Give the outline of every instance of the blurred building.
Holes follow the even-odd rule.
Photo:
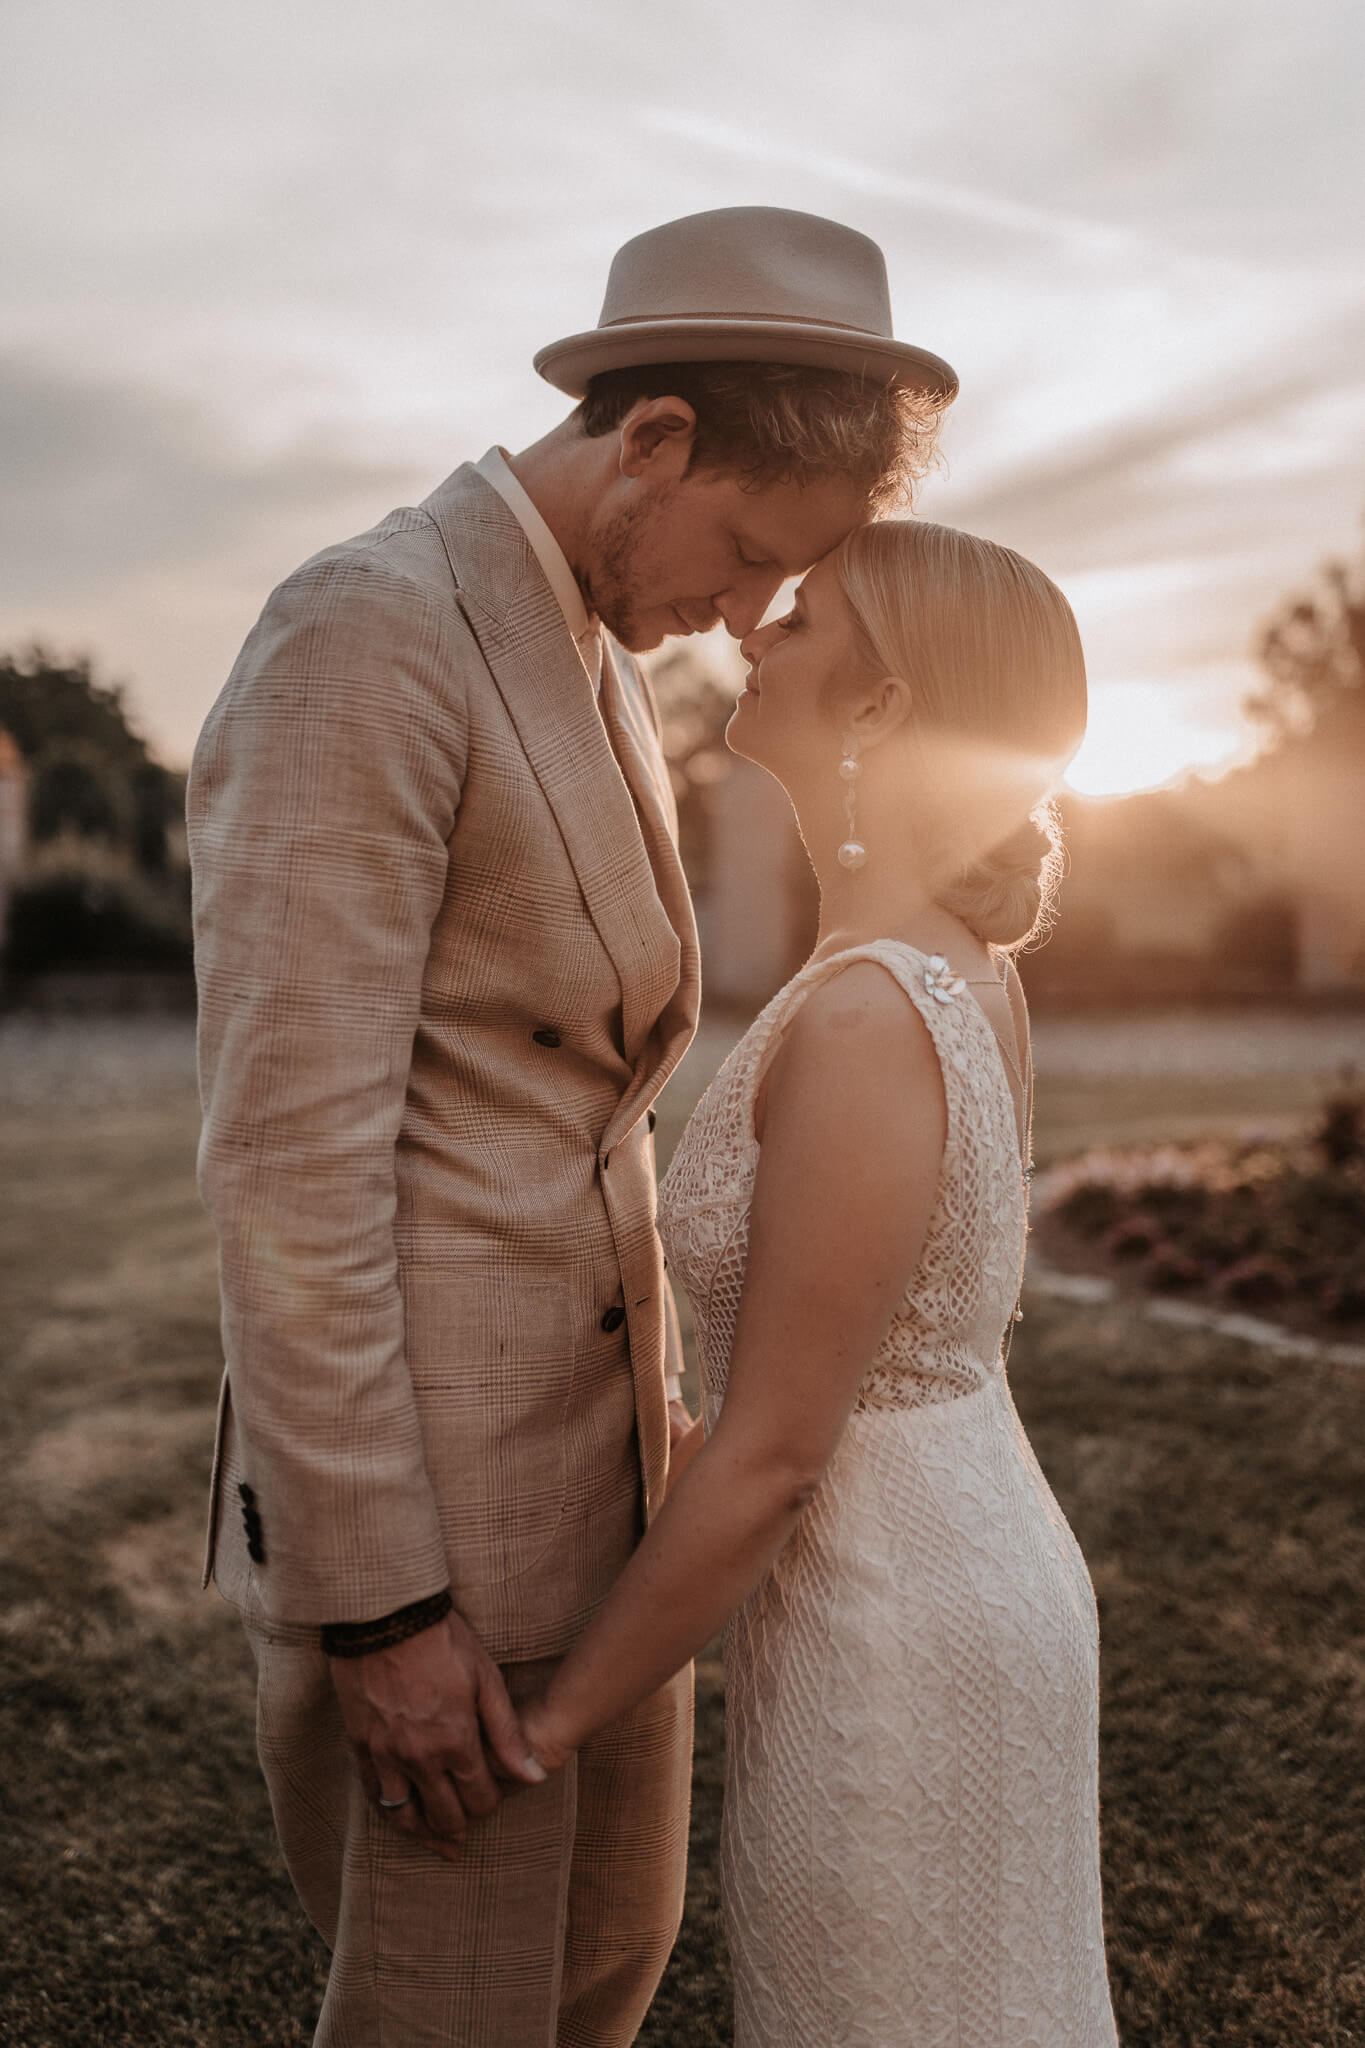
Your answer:
[[[1281,746],[1241,773],[1206,788],[1199,808],[1225,832],[1234,835],[1290,909],[1294,927],[1294,986],[1309,993],[1365,991],[1365,755],[1327,745]]]

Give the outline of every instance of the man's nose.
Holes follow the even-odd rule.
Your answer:
[[[730,635],[741,642],[756,629],[785,580],[781,572],[764,572],[758,580],[746,579],[744,587],[727,591],[716,596],[714,603]]]

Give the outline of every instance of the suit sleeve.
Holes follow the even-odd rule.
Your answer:
[[[196,752],[189,787],[203,1115],[199,1187],[219,1231],[223,1332],[233,1410],[260,1518],[265,1556],[255,1575],[270,1618],[289,1623],[360,1622],[437,1592],[449,1576],[406,1360],[395,1242],[396,1156],[430,934],[442,901],[467,747],[464,683],[474,651],[457,609],[383,566],[352,557],[311,563],[275,592],[208,721]]]

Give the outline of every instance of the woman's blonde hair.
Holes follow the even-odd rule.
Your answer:
[[[1063,864],[1060,820],[1050,794],[1086,729],[1086,674],[1078,630],[1067,599],[1037,567],[1009,548],[945,526],[918,520],[883,520],[854,529],[836,553],[836,568],[868,673],[901,677],[913,693],[912,731],[956,742],[968,776],[977,762],[985,786],[988,763],[1009,766],[1003,781],[1026,792],[1027,814],[984,852],[973,847],[935,898],[986,942],[1014,951],[1042,933],[1050,921]]]

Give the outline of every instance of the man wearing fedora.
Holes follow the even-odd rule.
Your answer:
[[[637,237],[616,255],[599,326],[541,351],[539,372],[581,405],[537,445],[462,466],[427,499],[313,558],[273,592],[200,736],[190,782],[204,1115],[200,1185],[219,1229],[225,1354],[206,1571],[242,1613],[259,1672],[258,1745],[289,1872],[334,1957],[316,2039],[332,2048],[629,2043],[634,2038],[676,1934],[683,1899],[692,1697],[684,1674],[546,1781],[515,1714],[584,1625],[662,1500],[677,1402],[677,1331],[654,1228],[653,1101],[691,1038],[699,1004],[697,947],[655,707],[636,655],[679,633],[753,630],[784,579],[803,571],[921,470],[955,379],[939,359],[893,339],[884,267],[875,244],[838,224],[781,209],[739,208],[689,217]]]

